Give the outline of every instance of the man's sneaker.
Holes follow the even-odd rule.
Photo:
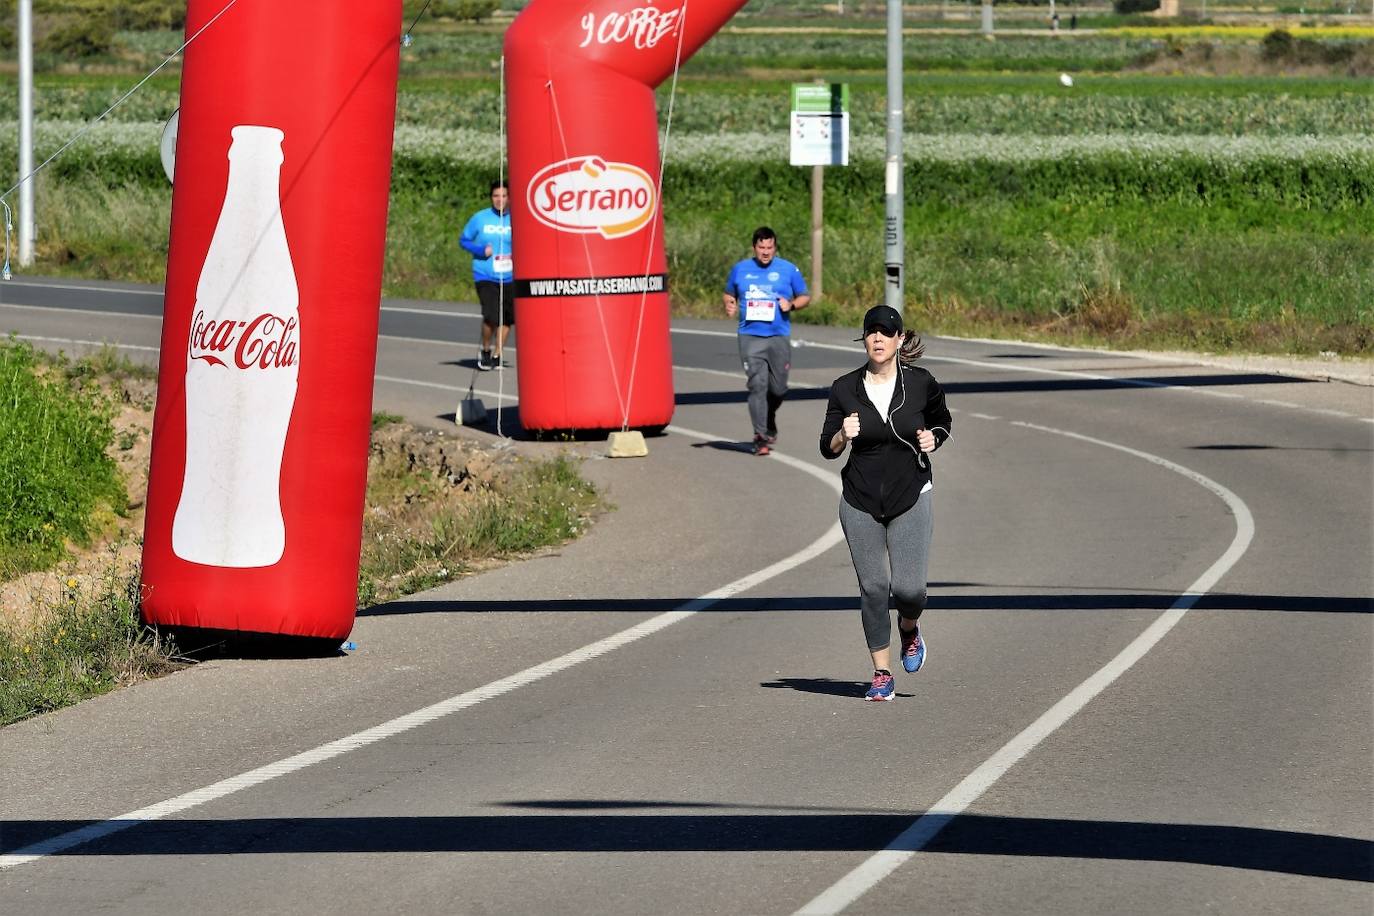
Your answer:
[[[908,633],[899,629],[901,640],[901,656],[904,670],[909,673],[915,673],[921,669],[927,657],[927,650],[926,645],[921,635],[919,624],[912,632]]]
[[[497,370],[502,370],[503,368],[502,356],[499,354],[495,354],[490,361],[490,368]]]
[[[486,350],[482,350],[479,355],[477,363],[477,368],[482,371],[490,371],[493,367],[491,351]]]
[[[769,455],[771,451],[771,447],[766,437],[761,435],[755,435],[753,442],[752,451],[754,455],[763,456]]]
[[[770,445],[776,444],[778,437],[777,429],[770,429],[764,436],[765,441]]]
[[[872,684],[865,696],[865,701],[891,701],[894,697],[895,684],[891,674],[884,671],[875,671]]]

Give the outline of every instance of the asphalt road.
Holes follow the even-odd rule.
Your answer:
[[[600,443],[512,445],[540,452],[572,447],[617,508],[567,548],[363,612],[351,637],[358,649],[332,659],[215,661],[0,731],[0,906],[9,914],[126,913],[1046,913],[1370,913],[1374,896],[1374,388],[1102,353],[951,339],[929,340],[929,363],[956,409],[954,439],[937,454],[928,667],[899,681],[897,703],[861,702],[868,675],[852,566],[835,526],[839,466],[816,452],[826,384],[862,359],[850,332],[801,327],[778,454],[753,458],[732,331],[724,321],[675,323],[677,415],[643,460],[600,460]],[[450,426],[457,400],[473,381],[488,407],[516,404],[516,372],[474,374],[476,309],[454,304],[385,302],[374,407],[492,442],[496,434]],[[0,326],[55,349],[116,340],[136,357],[155,361],[161,302],[156,290],[122,285],[17,280],[0,286]],[[515,411],[504,410],[501,431],[521,439]]]

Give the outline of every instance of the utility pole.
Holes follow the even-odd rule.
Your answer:
[[[824,165],[813,165],[811,181],[811,246],[813,279],[811,286],[812,299],[818,301],[822,298],[823,274],[823,195]]]
[[[886,139],[885,180],[885,304],[902,313],[904,305],[904,252],[903,129],[903,69],[902,46],[903,6],[901,0],[887,0],[887,99],[888,109]]]
[[[33,113],[32,14],[32,0],[18,0],[19,114],[19,139],[20,217],[18,247],[18,264],[28,266],[33,263],[34,221],[33,207],[34,195],[31,174],[33,170]]]

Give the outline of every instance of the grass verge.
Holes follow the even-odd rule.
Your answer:
[[[67,542],[84,545],[98,532],[116,522],[111,516],[126,514],[128,497],[120,472],[108,452],[115,441],[112,401],[92,376],[93,366],[40,354],[30,344],[12,338],[0,343],[0,462],[0,579],[52,564],[62,556]]]
[[[604,506],[595,488],[581,477],[575,460],[564,455],[537,461],[474,448],[457,440],[392,422],[374,431],[369,468],[369,485],[359,577],[359,606],[366,606],[419,591],[497,563],[576,538]]]
[[[47,607],[25,622],[0,620],[0,727],[183,667],[172,645],[139,622],[139,582],[137,571],[119,560],[112,550],[103,573],[93,579],[64,578],[57,599],[47,599]]]
[[[489,449],[430,430],[419,430],[391,413],[375,414],[357,603],[362,607],[409,594],[572,539],[582,533],[605,505],[595,488],[580,476],[577,460],[566,455],[531,460],[506,449]],[[87,549],[67,543],[68,557],[56,568],[0,584],[0,727],[190,665],[169,640],[141,624],[137,534],[142,518],[131,514],[103,546]],[[80,362],[74,372],[106,387],[129,367],[105,354]],[[130,429],[116,428],[113,449],[124,435],[141,435],[153,402],[148,398],[144,411],[125,410],[120,418]]]

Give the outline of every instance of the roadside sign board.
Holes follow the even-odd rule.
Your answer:
[[[792,85],[790,164],[795,165],[847,165],[849,153],[849,88],[847,84],[799,83]]]

